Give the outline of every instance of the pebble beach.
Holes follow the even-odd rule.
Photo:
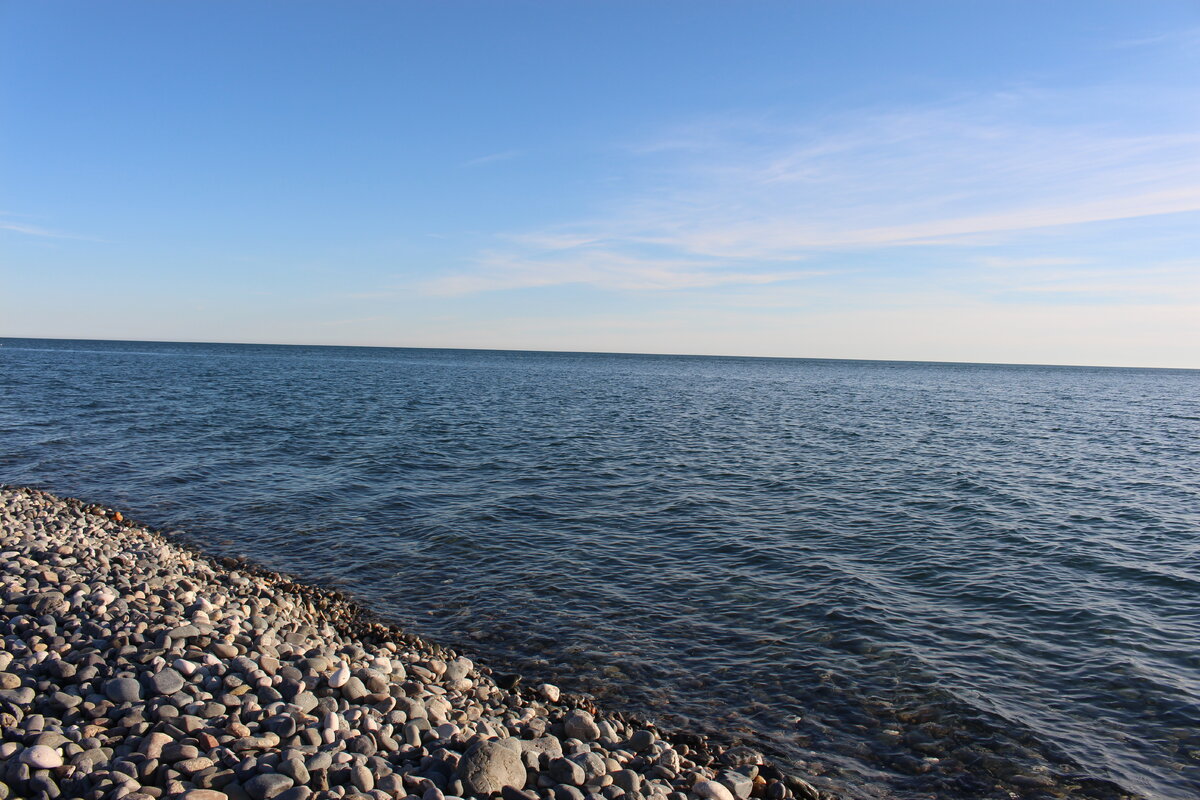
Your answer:
[[[568,800],[745,800],[749,798],[827,800],[832,796],[798,776],[785,775],[751,747],[713,744],[699,733],[663,731],[625,715],[596,708],[591,698],[501,673],[384,623],[336,591],[303,584],[240,559],[214,559],[108,509],[26,488],[0,489],[0,631],[4,635],[0,661],[0,800],[11,798],[306,800],[313,798]]]

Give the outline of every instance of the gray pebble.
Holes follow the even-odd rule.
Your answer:
[[[105,695],[113,702],[119,704],[136,702],[141,699],[141,687],[138,681],[132,678],[115,678],[105,682],[104,689]]]
[[[186,682],[183,676],[173,668],[167,667],[149,677],[148,683],[156,694],[165,695],[172,695],[182,689]]]
[[[293,786],[293,780],[288,776],[276,773],[258,774],[245,782],[244,787],[247,793],[255,800],[268,800],[276,797]]]
[[[563,722],[565,736],[587,742],[594,741],[600,737],[600,728],[596,725],[593,715],[588,712],[580,710],[574,710],[567,715]]]
[[[501,791],[504,787],[523,788],[526,780],[525,766],[521,759],[521,748],[518,740],[489,740],[476,743],[465,753],[458,766],[457,775],[467,793],[483,796]]]

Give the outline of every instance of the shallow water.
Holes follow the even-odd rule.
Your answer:
[[[1127,792],[1171,800],[1200,797],[1200,372],[980,365],[5,339],[0,348],[0,479],[128,508],[148,524],[183,529],[214,552],[249,554],[273,567],[344,587],[414,631],[667,724],[689,724],[763,744],[814,779],[857,797],[1112,797]]]

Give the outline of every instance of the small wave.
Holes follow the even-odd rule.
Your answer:
[[[1165,800],[1200,796],[1196,746],[1179,732],[1194,715],[1200,663],[1179,644],[1200,640],[1200,573],[1196,572],[1199,445],[1193,435],[1200,374],[984,366],[385,350],[134,345],[10,347],[5,342],[6,406],[0,428],[1,478],[133,507],[142,517],[316,580],[334,581],[422,632],[653,716],[756,739],[847,796],[868,782],[893,799],[1029,795],[1043,776],[1072,798],[1115,798],[1114,781]],[[119,381],[94,366],[121,357]]]

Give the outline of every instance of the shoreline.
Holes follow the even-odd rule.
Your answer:
[[[714,743],[698,732],[661,730],[628,714],[598,709],[590,698],[563,692],[553,685],[524,686],[519,676],[500,674],[378,618],[371,610],[335,589],[313,586],[246,560],[210,557],[194,544],[128,520],[119,511],[35,489],[0,485],[0,550],[3,554],[0,671],[0,800],[10,797],[183,798],[190,800],[303,800],[346,797],[422,800],[497,796],[507,800],[829,800],[834,796],[780,770],[755,749]]]

